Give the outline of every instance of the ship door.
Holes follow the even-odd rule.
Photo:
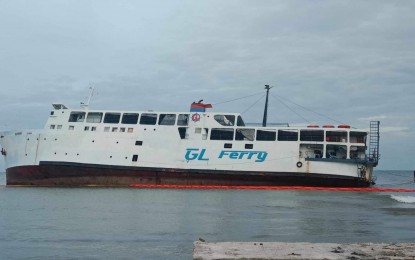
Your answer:
[[[36,165],[38,149],[40,137],[40,134],[33,134],[29,132],[29,133],[26,134],[25,149],[25,156],[29,159],[27,160],[31,161],[33,165]]]

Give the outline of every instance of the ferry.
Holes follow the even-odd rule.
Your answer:
[[[155,185],[282,186],[367,187],[374,183],[373,169],[378,164],[379,154],[379,121],[370,121],[370,130],[352,128],[348,125],[306,125],[301,127],[284,124],[267,126],[266,119],[267,110],[265,108],[263,126],[246,125],[240,113],[225,113],[208,111],[212,105],[199,102],[191,104],[190,111],[182,112],[128,111],[96,110],[88,108],[92,92],[88,102],[79,109],[73,109],[55,102],[43,129],[19,131],[6,131],[0,132],[1,153],[5,160],[7,185],[50,186],[83,186],[87,185],[106,186]],[[267,101],[270,88],[267,84]]]

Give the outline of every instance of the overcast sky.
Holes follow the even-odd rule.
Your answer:
[[[268,122],[335,124],[342,122],[357,127],[368,128],[370,120],[381,120],[381,159],[378,169],[400,169],[415,170],[414,150],[415,146],[415,83],[415,1],[287,1],[246,1],[240,0],[170,1],[40,0],[36,1],[0,0],[0,130],[42,128],[55,101],[63,102],[71,107],[79,107],[79,103],[87,98],[89,86],[94,85],[99,93],[92,101],[92,109],[187,111],[191,102],[202,99],[215,105],[213,111],[242,112],[246,122],[262,122],[264,83],[272,86]],[[239,101],[217,104],[229,100],[251,95],[258,94]],[[292,102],[308,109],[304,110]],[[1,161],[0,170],[5,168]]]

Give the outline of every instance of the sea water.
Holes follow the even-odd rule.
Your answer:
[[[245,190],[166,190],[123,188],[41,188],[5,187],[5,174],[0,172],[0,216],[0,259],[192,259],[193,241],[201,238],[209,242],[230,241],[320,242],[354,243],[359,242],[415,242],[415,193],[384,193],[317,191],[267,191]],[[377,171],[377,187],[415,188],[412,171]]]

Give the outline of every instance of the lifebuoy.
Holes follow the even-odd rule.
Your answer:
[[[296,164],[297,167],[300,168],[302,167],[302,162],[298,161]]]

